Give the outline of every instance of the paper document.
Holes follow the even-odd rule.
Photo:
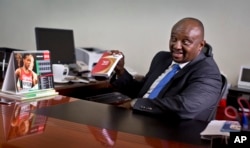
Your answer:
[[[207,139],[209,140],[214,137],[219,137],[224,136],[229,137],[230,135],[230,133],[228,132],[222,132],[221,129],[224,124],[227,121],[225,120],[212,120],[207,126],[200,134],[202,139]]]

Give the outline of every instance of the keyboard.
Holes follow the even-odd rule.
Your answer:
[[[85,83],[89,83],[89,81],[85,79],[77,77],[78,76],[69,76],[71,75],[67,76],[63,79],[70,81],[71,82],[76,82]]]

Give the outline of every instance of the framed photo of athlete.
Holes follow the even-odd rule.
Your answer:
[[[50,52],[47,50],[43,50],[45,51],[39,50],[41,51],[13,51],[10,57],[9,62],[4,81],[3,82],[2,88],[2,92],[7,92],[17,94],[27,93],[27,92],[44,90],[48,89],[52,89],[54,88],[52,68],[50,58]]]

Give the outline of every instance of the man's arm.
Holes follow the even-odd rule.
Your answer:
[[[134,78],[131,74],[130,75],[126,69],[123,74],[118,77],[120,78],[116,78],[116,76],[114,75],[111,80],[110,82],[112,86],[122,93],[130,97],[130,98],[134,98],[137,97],[138,93],[140,90],[144,82],[144,79],[137,80],[135,79]]]
[[[204,75],[202,76],[198,76],[194,77],[186,82],[187,84],[185,88],[176,95],[170,96],[166,95],[161,98],[156,98],[152,100],[148,99],[146,99],[138,98],[133,107],[134,110],[141,111],[146,113],[159,114],[167,113],[169,112],[174,113],[181,118],[186,119],[190,119],[194,118],[200,113],[203,111],[207,110],[213,106],[219,98],[219,96],[221,88],[221,83],[220,76],[212,75]]]
[[[134,79],[132,75],[130,74],[129,74],[125,69],[123,73],[118,76],[118,79],[116,79],[116,76],[112,77],[110,82],[112,86],[120,91],[125,94],[132,98],[138,97],[138,95],[143,95],[141,92],[143,87],[144,87],[145,83],[150,75],[155,72],[155,67],[160,66],[158,65],[163,65],[162,62],[163,60],[166,66],[168,63],[170,64],[172,60],[171,58],[171,54],[169,52],[163,51],[159,51],[154,57],[150,65],[149,71],[142,79],[138,80]],[[143,89],[144,91],[145,89],[145,88]]]

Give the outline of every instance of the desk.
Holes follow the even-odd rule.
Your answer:
[[[55,83],[54,86],[55,90],[59,92],[60,95],[68,96],[78,98],[83,98],[88,96],[97,95],[102,93],[106,93],[112,91],[112,89],[111,89],[108,81],[106,80],[102,80],[104,81],[98,81],[87,83],[64,83],[58,84],[60,83]],[[0,81],[0,86],[2,89],[2,81]]]
[[[58,91],[60,95],[69,96],[71,97],[82,98],[89,96],[95,95],[103,93],[110,92],[111,90],[110,86],[108,81],[97,81],[95,82],[91,82],[87,84],[85,83],[65,83],[61,84],[55,83],[55,87],[56,91]]]
[[[14,112],[15,106],[0,105],[1,114],[0,115],[0,147],[5,148],[11,148],[15,147],[24,148],[34,147],[38,148],[51,147],[65,148],[72,147],[91,147],[89,148],[98,147],[144,147],[153,147],[157,148],[166,147],[209,147],[209,143],[205,142],[200,139],[200,132],[206,127],[207,123],[199,121],[193,120],[178,122],[171,122],[167,119],[157,118],[147,116],[140,114],[136,114],[129,110],[110,105],[104,104],[62,96],[57,96],[47,100],[42,100],[43,103],[38,103],[36,104],[44,104],[39,107],[37,106],[35,110],[31,112],[33,116],[42,118],[32,123],[36,123],[35,126],[40,125],[39,128],[33,128],[30,134],[16,134],[16,137],[12,136],[12,139],[8,140],[8,136],[18,130],[14,130],[9,134],[10,128],[13,124],[10,124]]]

